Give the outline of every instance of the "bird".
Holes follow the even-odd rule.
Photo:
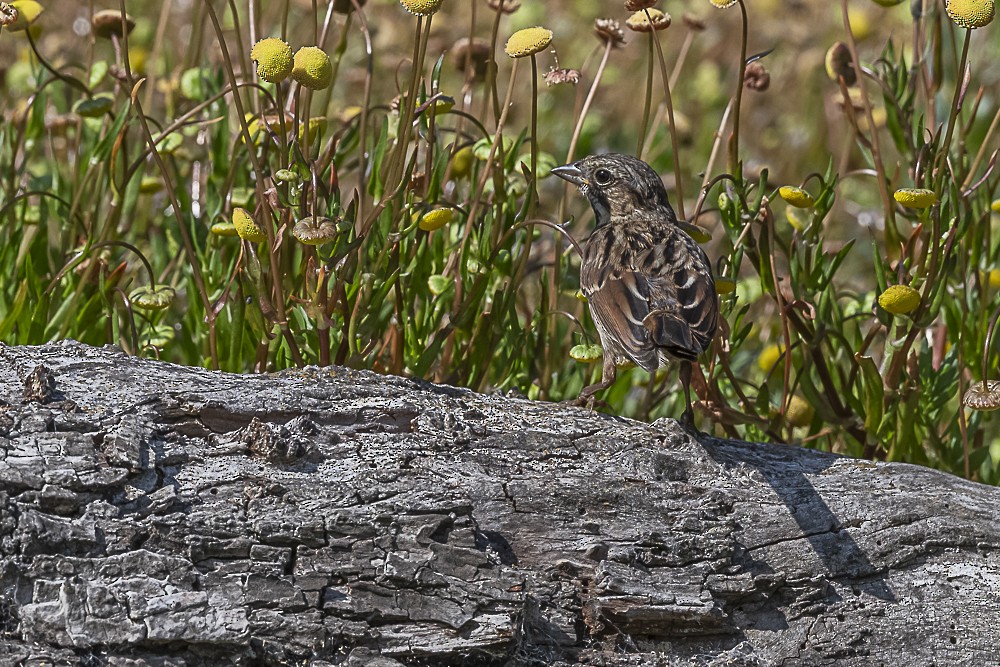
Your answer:
[[[618,365],[631,362],[651,373],[674,360],[679,361],[686,406],[681,422],[693,427],[694,419],[690,395],[691,364],[710,347],[717,330],[719,306],[711,265],[707,254],[679,223],[659,174],[644,161],[626,154],[595,154],[552,169],[551,173],[577,186],[590,203],[596,217],[596,227],[584,243],[580,277],[581,290],[586,297],[604,350],[602,381],[582,389],[578,402],[592,405],[595,394],[614,384]]]

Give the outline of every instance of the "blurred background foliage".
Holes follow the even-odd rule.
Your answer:
[[[340,364],[548,400],[571,400],[600,373],[596,333],[578,293],[579,258],[574,249],[594,223],[587,203],[547,171],[573,158],[605,151],[639,153],[663,175],[675,206],[716,263],[725,321],[695,380],[699,427],[715,434],[802,444],[853,455],[921,463],[990,483],[1000,482],[1000,434],[991,412],[963,407],[963,396],[978,408],[1000,406],[996,351],[990,344],[1000,286],[996,158],[1000,45],[995,24],[967,31],[948,18],[943,0],[810,2],[787,0],[660,2],[655,7],[673,16],[670,27],[654,34],[630,31],[619,0],[444,0],[434,15],[415,17],[394,0],[345,1],[169,0],[161,2],[13,2],[36,19],[24,31],[0,30],[0,178],[0,341],[31,345],[67,337],[179,363],[250,373],[307,364]],[[651,375],[635,369],[622,372],[598,408],[643,420],[681,414],[675,368]],[[329,86],[311,90],[289,79],[276,84],[257,78],[250,47],[263,37],[283,38],[293,50],[317,44],[329,55]],[[503,52],[511,33],[538,24],[552,31],[553,42],[534,55],[514,61]],[[93,16],[124,6],[135,26],[129,34],[99,36]],[[896,190],[929,190],[933,204],[916,209]],[[252,217],[258,237],[231,226]],[[892,285],[905,286],[902,302],[888,299]]]

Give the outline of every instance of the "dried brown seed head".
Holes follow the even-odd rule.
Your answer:
[[[91,21],[92,29],[96,37],[107,39],[114,37],[122,38],[123,34],[123,18],[122,13],[118,10],[101,10],[94,14]],[[127,13],[124,17],[125,28],[129,35],[135,26],[135,22]]]
[[[574,85],[578,83],[580,79],[580,72],[575,69],[556,68],[552,67],[543,77],[547,85],[556,85],[568,83]]]
[[[754,61],[746,66],[744,82],[748,89],[762,92],[768,89],[770,82],[770,75],[759,61]]]
[[[466,79],[479,82],[484,81],[491,54],[489,44],[484,40],[475,37],[470,43],[469,38],[463,37],[455,42],[451,50],[452,61],[457,68],[465,72]]]
[[[618,21],[610,18],[596,18],[594,25],[594,33],[601,42],[606,45],[609,44],[613,47],[619,47],[625,42],[624,33]]]

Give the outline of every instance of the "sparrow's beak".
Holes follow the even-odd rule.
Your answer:
[[[565,180],[578,186],[583,186],[589,184],[583,173],[575,163],[565,165],[556,167],[551,169],[551,173]]]

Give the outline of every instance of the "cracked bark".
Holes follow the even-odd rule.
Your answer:
[[[34,348],[0,348],[0,664],[187,666],[228,664],[319,665],[987,665],[1000,661],[1000,530],[995,523],[1000,491],[916,466],[864,462],[797,448],[689,437],[671,421],[644,424],[567,408],[336,368],[300,370],[265,376],[235,376],[134,359],[112,350],[66,343]]]

